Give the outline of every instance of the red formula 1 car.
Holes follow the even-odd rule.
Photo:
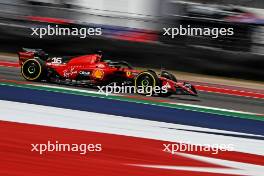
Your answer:
[[[51,57],[41,49],[29,49],[23,48],[23,51],[18,53],[22,76],[29,81],[43,81],[59,83],[93,86],[101,86],[110,85],[114,83],[121,85],[128,85],[136,87],[134,88],[145,87],[162,87],[162,89],[166,88],[167,91],[157,94],[160,96],[169,96],[173,94],[197,95],[197,93],[194,86],[188,83],[182,82],[178,82],[175,76],[166,71],[162,71],[158,76],[153,70],[142,71],[136,70],[125,61],[116,61],[106,60],[102,58],[102,53],[98,52],[94,54],[90,54],[81,56],[69,57],[64,56],[62,57]],[[144,95],[144,91],[140,93]]]

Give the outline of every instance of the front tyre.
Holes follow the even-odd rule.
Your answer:
[[[159,81],[158,77],[155,72],[151,71],[146,71],[139,73],[135,79],[135,86],[138,94],[145,95],[153,95],[153,91],[155,87],[159,85]]]
[[[44,65],[43,61],[37,58],[33,59],[29,59],[24,62],[21,68],[21,71],[22,75],[26,80],[31,81],[38,81],[42,79],[44,75]]]

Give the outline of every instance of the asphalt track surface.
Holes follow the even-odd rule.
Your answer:
[[[212,107],[240,111],[250,112],[255,113],[264,114],[264,101],[263,99],[259,99],[243,97],[226,95],[222,94],[203,92],[198,92],[200,96],[196,97],[181,95],[175,95],[171,97],[165,98],[166,99],[170,101],[170,102],[181,103],[196,105]],[[20,73],[20,69],[19,68],[9,67],[0,67],[0,80],[6,80],[25,81],[21,75]],[[78,87],[74,86],[74,88],[81,89],[87,89],[93,91],[98,91],[95,89],[86,88],[82,87]],[[156,97],[151,97],[155,100],[165,99],[164,98]],[[138,95],[131,95],[137,98],[142,98],[142,96]],[[52,85],[59,86],[63,86],[65,87],[67,85],[50,84]],[[67,86],[68,88],[73,87],[71,86]],[[46,83],[40,83],[43,84],[48,84]]]
[[[0,169],[0,175],[46,175],[87,175],[87,173],[100,176],[108,175],[112,176],[134,175],[157,176],[163,175],[170,176],[184,176],[188,175],[197,176],[226,176],[243,175],[262,176],[263,164],[262,146],[263,142],[263,121],[238,118],[223,118],[223,116],[148,105],[83,96],[54,92],[34,90],[18,87],[0,86],[0,96],[8,98],[0,100],[1,119],[0,130],[3,148],[0,152],[4,159],[4,169]],[[231,96],[213,93],[199,92],[199,97],[183,96],[174,96],[166,100],[179,103],[192,104],[259,113],[263,114],[264,99],[259,99]],[[165,141],[181,141],[182,139],[198,143],[219,143],[234,144],[236,151],[219,153],[218,155],[203,152],[183,153],[179,155],[169,155],[161,150]],[[84,156],[77,153],[61,152],[46,153],[42,155],[30,151],[30,144],[41,144],[48,139],[53,139],[62,143],[78,144],[95,143],[102,144],[104,150],[99,153],[90,153]],[[0,82],[6,80],[23,83],[28,83],[21,77],[19,67],[0,67]],[[69,88],[73,86],[50,84],[52,86],[65,86]],[[74,86],[74,88],[80,89],[97,90]],[[144,96],[130,95],[136,99]],[[156,100],[164,98],[150,97]],[[163,127],[164,122],[169,125]],[[168,166],[174,168],[172,169],[165,168]]]

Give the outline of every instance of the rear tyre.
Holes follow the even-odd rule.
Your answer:
[[[139,73],[135,79],[135,86],[138,94],[145,95],[153,95],[153,91],[155,87],[159,85],[159,81],[158,77],[155,72],[151,71],[146,71]]]
[[[21,73],[24,78],[29,81],[40,81],[44,76],[44,62],[41,60],[37,58],[33,58],[35,59],[29,59],[24,62],[21,68]]]

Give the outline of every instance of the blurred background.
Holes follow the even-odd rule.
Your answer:
[[[172,0],[62,0],[0,0],[0,52],[9,53],[15,53],[23,47],[34,48],[41,48],[53,55],[76,55],[89,53],[98,50],[103,50],[108,57],[130,61],[134,66],[170,69],[180,71],[206,74],[264,81],[264,1],[260,0],[189,0],[182,1]],[[103,32],[103,36],[90,36],[84,39],[71,36],[49,36],[40,39],[36,36],[31,36],[32,30],[29,28],[46,27],[48,24],[72,27],[101,27]],[[222,27],[226,28],[230,27],[234,28],[234,36],[226,36],[213,39],[211,37],[197,36],[183,36],[172,39],[170,37],[162,35],[164,27],[177,27],[181,24],[189,24],[193,27]]]

